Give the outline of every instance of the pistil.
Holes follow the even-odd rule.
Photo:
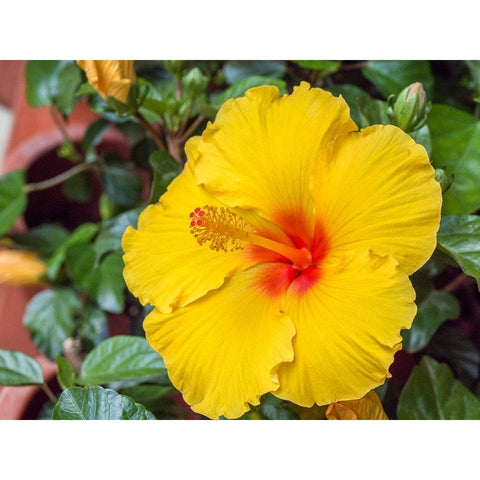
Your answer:
[[[306,248],[298,249],[256,234],[251,226],[247,225],[243,218],[228,208],[220,207],[219,208],[207,205],[202,208],[198,207],[193,210],[189,215],[191,232],[199,244],[203,245],[208,242],[211,249],[218,251],[230,251],[243,249],[246,243],[256,245],[279,254],[291,261],[296,268],[302,270],[313,264],[310,251]]]

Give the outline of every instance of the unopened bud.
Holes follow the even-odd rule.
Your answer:
[[[392,95],[388,100],[388,108],[387,112],[391,121],[400,128],[406,132],[411,132],[420,128],[425,124],[428,112],[430,108],[429,102],[427,102],[425,90],[420,82],[415,82],[407,87],[400,93],[396,99]]]
[[[444,195],[451,187],[453,183],[453,179],[454,179],[452,174],[447,174],[447,172],[440,168],[436,168],[438,169],[435,169],[434,177],[437,182],[439,182],[442,190],[442,194]]]

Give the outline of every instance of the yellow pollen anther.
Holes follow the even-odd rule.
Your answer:
[[[277,253],[290,260],[298,269],[303,269],[313,264],[311,253],[306,248],[298,249],[256,234],[251,226],[246,223],[243,218],[228,208],[207,205],[201,208],[197,207],[189,214],[190,226],[190,232],[195,238],[200,246],[208,242],[210,243],[210,248],[217,251],[222,250],[226,252],[243,249],[246,243],[253,244]]]
[[[238,215],[232,211],[223,207],[219,208],[207,205],[202,208],[198,207],[189,214],[191,231],[194,236],[200,245],[210,242],[210,248],[214,250],[232,251],[244,248],[244,241],[246,238],[246,232],[244,231],[247,226],[243,219]]]

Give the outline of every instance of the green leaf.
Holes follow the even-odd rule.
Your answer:
[[[393,94],[398,94],[406,87],[415,82],[421,82],[427,94],[431,94],[434,80],[428,61],[420,60],[410,60],[406,61],[402,60],[397,61],[385,60],[380,61],[369,61],[367,65],[362,68],[362,73],[369,81],[373,83],[380,93],[386,98]]]
[[[123,272],[123,264],[122,255],[119,251],[110,253],[97,264],[97,255],[93,245],[84,243],[82,244],[75,244],[68,248],[66,256],[66,266],[68,275],[78,286],[86,291],[92,299],[96,301],[101,308],[106,311],[112,313],[121,313],[124,308],[124,291],[125,285],[122,274]]]
[[[293,62],[304,68],[315,70],[320,72],[321,78],[332,74],[338,71],[341,66],[341,61],[321,60],[297,60]]]
[[[42,255],[47,256],[52,255],[60,245],[61,245],[68,239],[70,232],[63,227],[53,224],[43,224],[39,226],[31,228],[23,233],[13,235],[12,238],[16,243],[28,249],[37,251]]]
[[[142,384],[140,385],[133,385],[122,389],[122,394],[126,395],[143,405],[148,409],[152,411],[158,410],[165,396],[173,392],[174,390],[172,386],[168,386],[149,384]]]
[[[119,394],[113,390],[104,388],[97,386],[92,387],[71,387],[63,392],[53,410],[52,419],[57,420],[155,420],[154,415],[139,404],[134,402],[131,398]]]
[[[134,172],[119,166],[109,165],[102,171],[100,176],[104,190],[114,202],[123,207],[132,207],[136,205],[140,202],[143,186],[140,177]]]
[[[121,241],[123,234],[128,226],[132,226],[136,228],[138,219],[141,209],[137,207],[137,209],[130,210],[114,217],[110,218],[102,223],[102,228],[95,241],[94,246],[97,257],[97,261],[106,253],[110,251],[122,251]]]
[[[71,364],[61,355],[57,355],[56,359],[57,363],[57,379],[60,386],[63,391],[75,385],[75,373],[73,368]]]
[[[351,117],[360,128],[368,125],[361,125],[364,120],[359,107],[373,101],[369,94],[355,85],[344,84],[342,85],[333,85],[327,88],[333,95],[337,96],[341,95],[347,103],[350,109],[350,113]]]
[[[472,215],[450,215],[442,218],[439,232],[437,236],[438,245],[440,249],[454,259],[458,264],[464,273],[478,279],[480,278],[480,217]]]
[[[26,71],[26,94],[29,105],[33,107],[50,106],[55,105],[62,114],[66,114],[71,111],[75,102],[75,95],[81,80],[81,74],[79,68],[71,61],[63,60],[59,61],[47,60],[36,60],[27,62]]]
[[[479,353],[474,345],[465,335],[456,322],[447,322],[439,329],[433,337],[426,350],[426,354],[430,355],[437,360],[447,363],[453,371],[457,379],[470,388],[473,388],[479,375],[480,359]]]
[[[149,203],[156,203],[166,190],[171,181],[181,172],[181,168],[179,165],[169,153],[161,151],[155,151],[150,155],[149,160],[153,170],[154,175],[151,190]]]
[[[90,124],[86,132],[82,141],[82,148],[85,154],[87,162],[90,162],[96,159],[96,154],[95,149],[100,143],[105,133],[111,125],[111,123],[104,119],[99,119]]]
[[[400,396],[397,411],[397,418],[405,420],[413,419],[422,420],[449,419],[453,420],[480,419],[480,400],[462,384],[454,378],[453,374],[447,365],[438,363],[428,356],[423,356],[420,365],[414,369]]]
[[[94,192],[94,188],[92,183],[91,178],[87,172],[81,172],[71,177],[64,182],[62,186],[62,191],[65,197],[69,199],[78,203],[84,204],[89,202],[92,197]]]
[[[2,235],[9,231],[9,230],[16,220],[25,210],[27,203],[27,197],[24,191],[25,181],[25,172],[22,170],[17,170],[6,174],[0,177],[0,235]]]
[[[148,377],[165,373],[165,367],[162,358],[155,352],[151,348],[146,340],[142,337],[130,336],[114,336],[104,341],[95,347],[87,356],[82,364],[81,376],[80,381],[85,384],[103,384],[126,379],[141,378]]]
[[[478,94],[480,91],[480,61],[478,60],[466,60],[465,62],[469,69],[472,77],[475,84],[475,90]]]
[[[35,384],[39,385],[44,383],[43,372],[41,367],[35,359],[21,352],[5,350],[0,350],[0,385],[6,386],[35,385]]]
[[[456,298],[452,295],[445,291],[433,290],[427,296],[419,305],[418,311],[412,326],[410,330],[406,330],[402,332],[403,342],[403,349],[409,352],[415,352],[427,346],[430,340],[442,323],[449,319],[456,319],[460,313],[460,306]]]
[[[65,287],[58,287],[43,291],[34,296],[28,305],[23,320],[25,325],[29,331],[35,344],[39,350],[46,354],[49,358],[54,359],[57,355],[61,353],[64,340],[71,336],[74,328],[74,313],[81,307],[81,303],[76,294],[73,290]]]
[[[287,402],[280,399],[268,393],[262,400],[261,406],[257,409],[262,417],[265,419],[276,420],[294,420],[299,419],[299,415],[297,411]]]
[[[84,307],[77,321],[78,325],[77,335],[83,339],[89,340],[92,344],[96,344],[103,338],[108,334],[107,319],[105,313],[93,305],[87,304]]]
[[[418,129],[408,134],[415,140],[415,142],[423,146],[426,150],[430,157],[432,153],[432,143],[430,130],[427,124]]]
[[[480,129],[480,123],[473,115],[446,105],[433,105],[428,117],[428,122],[432,139],[432,162],[436,168],[443,168],[454,175],[455,180],[453,186],[444,197],[443,214],[470,214],[480,208],[480,188],[478,188],[478,179],[480,172]]]
[[[47,264],[47,270],[46,275],[52,281],[56,279],[59,270],[65,259],[66,252],[69,247],[75,244],[89,242],[98,231],[98,225],[91,223],[84,223],[77,228],[57,249]]]
[[[264,85],[271,85],[279,87],[280,95],[283,95],[286,91],[286,82],[281,79],[259,76],[251,76],[237,81],[221,93],[215,96],[212,100],[212,104],[218,108],[227,100],[230,98],[236,98],[244,95],[248,89]]]
[[[268,61],[256,60],[250,60],[246,61],[240,60],[232,60],[234,61],[229,61],[223,66],[223,70],[227,83],[231,85],[241,80],[251,77],[261,77],[280,78],[286,73],[286,62],[279,60]]]

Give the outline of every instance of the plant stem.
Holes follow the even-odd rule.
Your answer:
[[[81,161],[83,158],[82,154],[78,150],[74,143],[70,137],[65,127],[63,119],[57,109],[53,105],[50,108],[50,114],[52,119],[60,131],[63,137],[64,141],[69,143],[73,146],[74,154],[73,159],[76,161]]]
[[[58,175],[48,179],[40,182],[27,184],[24,188],[25,193],[29,193],[35,191],[44,190],[52,187],[58,184],[62,183],[68,179],[81,172],[90,169],[93,163],[81,163],[62,173]]]
[[[199,115],[187,130],[183,133],[181,137],[181,141],[186,141],[195,131],[198,127],[205,119],[204,115]]]
[[[52,403],[55,404],[57,403],[58,399],[52,391],[48,386],[47,383],[43,383],[41,386],[42,389]]]
[[[443,288],[444,291],[448,292],[452,292],[464,285],[471,282],[473,278],[463,273],[461,273]]]
[[[350,64],[346,64],[341,66],[340,71],[346,71],[358,69],[363,68],[363,67],[368,65],[369,62],[367,61],[360,61],[362,62],[358,62]]]
[[[158,134],[152,126],[141,114],[137,112],[135,116],[139,121],[144,128],[149,132],[156,144],[160,151],[165,151],[167,150],[162,140]]]

